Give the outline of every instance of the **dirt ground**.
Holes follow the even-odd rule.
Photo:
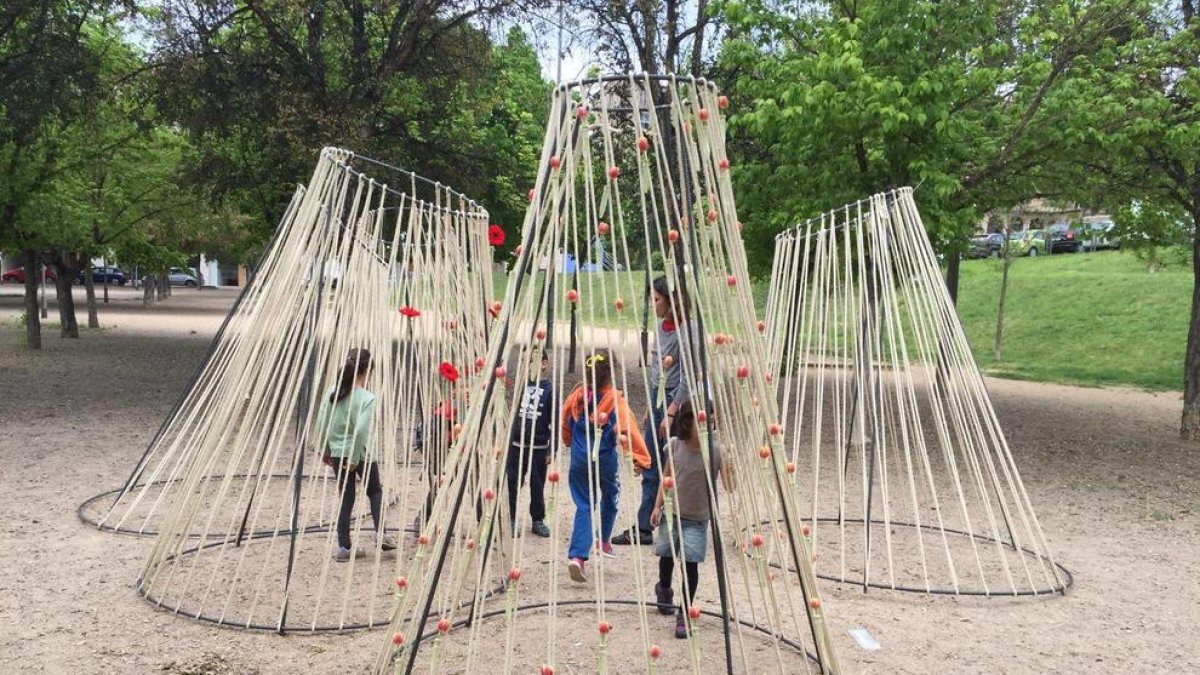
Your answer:
[[[10,557],[0,570],[0,672],[103,673],[242,673],[363,672],[384,640],[379,631],[320,636],[264,634],[217,628],[155,610],[131,588],[152,543],[149,539],[101,533],[83,525],[75,515],[80,502],[122,483],[201,359],[235,294],[227,291],[179,289],[172,299],[146,310],[133,291],[118,289],[100,315],[104,328],[75,341],[57,338],[57,327],[46,332],[41,353],[19,348],[20,288],[4,284],[0,292],[0,544]],[[1179,395],[1077,388],[990,379],[988,385],[1035,508],[1059,561],[1075,574],[1075,585],[1064,597],[1013,599],[952,598],[856,589],[825,582],[822,589],[843,669],[867,673],[1200,672],[1200,641],[1195,640],[1200,571],[1200,451],[1175,439]],[[863,652],[846,631],[865,627],[882,645],[878,651]]]

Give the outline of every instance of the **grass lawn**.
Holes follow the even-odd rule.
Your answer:
[[[1192,283],[1191,269],[1175,265],[1151,274],[1131,253],[1105,251],[1086,254],[1067,254],[1014,260],[1010,270],[1006,310],[1002,360],[994,361],[993,350],[1002,267],[1000,260],[963,261],[958,308],[978,363],[990,374],[1010,378],[1100,386],[1119,385],[1155,390],[1181,390]]]
[[[1173,265],[1152,274],[1130,253],[1106,251],[1086,254],[1070,254],[1015,259],[1010,269],[1002,360],[995,362],[993,352],[1002,263],[993,259],[963,261],[958,310],[979,365],[989,374],[1001,377],[1095,386],[1128,386],[1152,390],[1181,390],[1192,281],[1191,268]],[[629,327],[640,326],[641,292],[645,272],[581,274],[581,292],[604,277],[612,297],[618,276],[628,309],[620,315],[608,306],[608,321],[604,321],[598,286],[581,294],[580,308],[584,321]],[[764,314],[768,285],[765,279],[754,284],[754,294],[759,316]],[[495,275],[495,298],[504,298],[506,275]]]

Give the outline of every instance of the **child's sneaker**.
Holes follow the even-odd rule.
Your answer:
[[[686,639],[688,636],[688,630],[685,617],[682,609],[676,613],[675,637],[678,639]]]
[[[615,553],[612,544],[608,542],[601,542],[600,547],[602,553],[605,557],[612,558],[616,558]]]
[[[512,538],[519,538],[521,535],[521,530],[518,529],[516,520],[511,518],[510,523],[510,530]]]
[[[351,548],[344,548],[339,546],[335,553],[335,560],[338,562],[346,562],[352,558],[361,558],[366,554],[361,550],[352,552]]]
[[[663,615],[671,615],[675,610],[673,604],[673,590],[669,587],[665,588],[659,583],[655,583],[655,589],[656,601],[659,613]]]
[[[551,536],[550,530],[544,522],[539,520],[540,521],[533,521],[531,528],[532,533],[540,537],[547,538]]]
[[[585,573],[585,561],[580,558],[571,558],[569,561],[569,573],[572,580],[581,583],[588,581]]]
[[[612,543],[618,545],[632,545],[635,541],[643,546],[653,545],[653,531],[640,531],[635,527],[631,527],[628,531],[620,533],[612,539]]]
[[[385,535],[380,538],[380,547],[382,551],[392,551],[396,549],[397,545],[391,537]]]

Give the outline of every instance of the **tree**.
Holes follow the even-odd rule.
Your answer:
[[[1012,232],[1011,228],[1006,225],[1000,230],[1004,236],[1001,252],[1002,260],[1002,273],[997,312],[997,318],[993,350],[994,362],[999,363],[1002,359],[1003,337],[1007,295],[1009,283],[1009,275],[1014,253],[1011,236]]]
[[[18,251],[27,270],[35,270],[42,262],[55,262],[46,254],[55,248],[58,229],[42,220],[57,210],[73,207],[48,200],[46,190],[62,168],[59,160],[69,127],[88,113],[90,97],[95,93],[100,62],[87,39],[87,26],[109,6],[104,2],[57,0],[34,0],[5,4],[0,10],[0,189],[0,248]],[[26,317],[26,345],[33,350],[41,347],[41,337],[34,275],[27,274],[25,299]]]
[[[1067,140],[1083,132],[1074,111],[1091,104],[1078,80],[1118,66],[1106,58],[1128,23],[1148,11],[1142,0],[1102,0],[1085,4],[1056,0],[1019,5],[999,0],[959,3],[924,0],[872,0],[810,3],[800,12],[761,0],[720,4],[732,32],[722,51],[719,78],[729,83],[734,114],[731,119],[734,178],[745,213],[748,254],[758,270],[768,269],[773,234],[801,219],[887,189],[912,184],[934,244],[951,254],[947,285],[956,294],[958,254],[983,213],[1012,205],[1055,187],[1044,168],[1055,165]]]
[[[60,302],[65,324],[75,322],[68,284],[79,275],[85,284],[89,327],[100,327],[90,261],[97,257],[132,262],[117,255],[126,239],[143,238],[176,249],[196,242],[198,225],[206,218],[202,200],[183,183],[182,164],[191,151],[183,134],[166,125],[150,102],[144,76],[146,61],[128,41],[117,21],[102,21],[89,26],[88,36],[102,63],[98,76],[100,87],[93,102],[92,113],[68,128],[60,160],[61,169],[50,182],[59,195],[55,201],[80,204],[80,209],[53,219],[61,231],[58,240],[63,293]],[[193,224],[189,230],[164,232],[159,225],[168,219]],[[74,268],[66,268],[67,259],[74,263]]]
[[[1071,153],[1078,158],[1076,179],[1080,196],[1110,206],[1116,215],[1123,243],[1171,244],[1186,234],[1190,239],[1194,284],[1183,376],[1184,400],[1179,433],[1186,439],[1200,440],[1200,1],[1180,0],[1145,16],[1130,26],[1130,39],[1121,45],[1115,57],[1124,65],[1120,72],[1089,92],[1093,103],[1081,113],[1088,131],[1072,139]]]
[[[156,69],[162,111],[188,131],[199,154],[190,176],[204,186],[213,203],[251,216],[250,224],[262,242],[279,218],[296,181],[306,176],[321,145],[337,145],[384,160],[472,195],[485,195],[493,184],[516,184],[529,167],[517,165],[496,140],[513,129],[501,109],[513,114],[519,128],[521,110],[507,108],[496,92],[496,59],[517,58],[516,51],[498,53],[480,23],[509,14],[518,3],[508,0],[461,3],[448,0],[414,3],[352,1],[300,4],[270,0],[172,0],[163,4],[156,31],[159,50]],[[529,73],[510,71],[509,76],[521,81]]]
[[[488,157],[492,165],[488,173],[494,177],[488,184],[482,200],[487,205],[493,221],[504,226],[510,235],[518,234],[522,225],[527,204],[526,191],[534,184],[543,138],[551,85],[542,78],[537,55],[524,32],[515,26],[509,31],[505,44],[493,48],[493,62],[496,74],[494,82],[487,92],[489,110],[483,124],[484,144],[492,149]],[[519,236],[509,236],[497,253],[514,249]]]
[[[719,33],[719,23],[714,19],[708,0],[637,0],[633,2],[612,2],[608,0],[574,0],[570,4],[578,39],[590,47],[604,64],[614,68],[615,72],[685,73],[698,77],[707,72],[711,63],[707,38],[714,37]]]

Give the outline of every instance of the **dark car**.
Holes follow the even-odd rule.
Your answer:
[[[2,282],[18,283],[23,284],[26,278],[25,271],[21,266],[8,271],[2,275]],[[56,274],[53,268],[46,267],[46,277],[48,281],[52,281],[56,280]]]
[[[1004,243],[1004,235],[1001,233],[989,233],[989,234],[972,237],[968,251],[967,258],[982,258],[1002,255]]]
[[[1065,223],[1049,225],[1045,230],[1044,234],[1047,244],[1048,253],[1053,254],[1070,252],[1075,253],[1080,251],[1082,244],[1080,236],[1072,226]]]
[[[92,267],[92,280],[94,284],[102,284],[106,283],[110,284],[125,285],[127,280],[126,276],[119,268],[113,267]],[[80,285],[84,283],[83,271],[76,273],[74,283]]]

